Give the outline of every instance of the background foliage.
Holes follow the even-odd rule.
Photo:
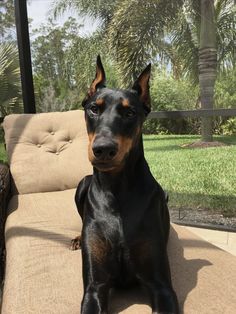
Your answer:
[[[136,77],[148,63],[152,61],[151,94],[153,110],[175,110],[199,108],[198,59],[200,28],[200,0],[102,0],[55,0],[47,21],[31,33],[31,47],[37,112],[72,110],[79,107],[95,74],[96,55],[100,54],[106,71],[108,87],[130,87]],[[200,134],[200,119],[147,120],[144,126],[144,133],[161,135],[144,135],[145,152],[153,173],[158,180],[170,193],[171,206],[198,208],[213,208],[227,215],[235,215],[235,153],[236,118],[214,118],[214,134],[224,134],[228,137],[215,137],[230,146],[203,150],[180,147],[184,143],[190,143],[200,138],[195,135],[164,136],[167,134]],[[217,33],[217,79],[215,87],[215,108],[236,108],[236,65],[236,8],[234,0],[214,0],[216,16],[215,20]],[[16,42],[13,0],[0,1],[0,109],[3,116],[12,112],[22,112],[22,105],[18,55]],[[70,18],[62,25],[56,20],[68,10],[72,10],[80,16],[88,16],[99,21],[99,26],[93,34],[82,35],[82,25],[76,18]],[[7,159],[3,145],[3,134],[0,128],[0,159],[6,161]]]
[[[50,15],[47,22],[35,29],[31,35],[31,44],[37,111],[41,112],[74,109],[79,107],[95,74],[95,62],[97,54],[101,54],[107,76],[107,84],[111,87],[123,86],[128,88],[136,76],[146,65],[151,60],[153,67],[151,85],[151,93],[153,110],[170,110],[193,109],[200,108],[198,82],[198,57],[200,22],[200,0],[173,0],[169,1],[159,0],[130,0],[114,1],[104,0],[101,6],[100,0],[54,0]],[[236,70],[235,63],[236,47],[235,43],[236,33],[235,6],[233,0],[215,0],[216,23],[217,31],[218,77],[215,88],[215,108],[236,108]],[[22,111],[22,104],[20,90],[18,57],[16,49],[14,18],[14,0],[4,1],[0,5],[0,50],[5,56],[0,58],[1,63],[0,105],[2,116],[12,111]],[[200,124],[198,119],[176,120],[147,120],[144,129],[146,133],[182,133],[199,134],[200,130]],[[70,18],[62,25],[57,25],[57,19],[67,10],[72,10],[80,15],[99,20],[99,26],[95,32],[86,36],[81,33],[82,25],[74,18]],[[234,131],[232,120],[217,118],[214,122],[215,134],[225,134]],[[7,56],[8,70],[3,70],[3,61]],[[6,44],[11,46],[11,53],[6,50]],[[8,93],[6,89],[6,82],[8,82]]]

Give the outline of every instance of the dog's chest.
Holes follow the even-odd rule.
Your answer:
[[[101,212],[103,218],[107,223],[107,225],[113,225],[115,230],[119,230],[121,237],[127,237],[131,233],[135,233],[139,229],[142,224],[145,214],[147,206],[147,200],[141,195],[128,195],[123,198],[118,198],[114,196],[110,196],[110,200],[102,205]]]
[[[86,218],[84,222],[84,229],[86,230],[86,234],[92,241],[92,247],[100,247],[103,251],[105,250],[104,254],[111,262],[112,271],[117,281],[117,278],[122,277],[122,283],[126,277],[133,278],[134,276],[134,269],[133,264],[140,254],[140,248],[144,248],[148,250],[147,241],[150,228],[149,227],[151,218],[147,212],[149,206],[146,195],[129,195],[125,198],[119,198],[111,193],[102,193],[100,190],[100,194],[96,193],[96,199],[94,195],[89,195],[90,203],[89,201],[86,207]]]

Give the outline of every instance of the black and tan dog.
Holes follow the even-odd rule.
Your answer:
[[[151,66],[150,65],[143,71],[130,90],[116,89],[109,89],[105,87],[105,73],[99,56],[97,62],[96,76],[83,103],[89,139],[89,159],[93,166],[93,175],[85,177],[78,186],[75,198],[78,210],[83,222],[82,237],[72,240],[72,248],[77,249],[81,241],[83,268],[84,293],[81,310],[82,314],[108,313],[108,296],[110,288],[120,285],[127,285],[134,282],[139,282],[149,290],[152,309],[152,313],[178,313],[178,305],[176,295],[172,287],[168,258],[166,249],[169,231],[169,215],[164,192],[161,187],[154,179],[144,157],[142,137],[142,125],[150,109],[149,82]]]

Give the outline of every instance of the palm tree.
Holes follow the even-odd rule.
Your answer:
[[[213,109],[214,95],[214,88],[217,72],[217,60],[216,37],[216,30],[215,15],[214,0],[201,0],[201,20],[199,52],[199,78],[201,101],[201,105],[202,109]],[[201,132],[202,136],[202,141],[208,142],[213,141],[212,128],[212,117],[203,117],[202,120]]]
[[[132,0],[112,1],[106,0],[101,6],[99,0],[77,1],[73,0],[67,1],[57,0],[58,8],[53,11],[57,14],[69,6],[73,7],[83,14],[88,14],[101,19],[101,28],[105,35],[107,30],[110,44],[116,58],[117,66],[123,80],[124,84],[130,83],[147,62],[171,62],[177,78],[182,73],[190,76],[195,83],[200,83],[202,108],[213,108],[214,83],[216,76],[216,52],[218,57],[218,67],[228,68],[234,63],[236,30],[233,26],[235,22],[235,8],[233,0],[148,0]],[[211,119],[203,120],[202,127],[202,140],[212,140]],[[210,87],[205,88],[206,81]]]
[[[195,8],[190,8],[184,11],[182,17],[181,30],[177,27],[173,34],[172,42],[177,52],[178,57],[182,57],[184,71],[190,75],[194,83],[200,83],[201,103],[202,109],[213,109],[214,86],[216,78],[217,69],[224,72],[233,67],[235,58],[234,54],[235,48],[235,39],[236,31],[233,25],[235,21],[235,7],[233,1],[208,1],[195,1]],[[202,141],[212,141],[212,118],[202,118]]]
[[[21,93],[20,75],[20,71],[18,59],[18,52],[17,48],[14,44],[9,43],[5,44],[0,44],[0,111],[2,116],[13,112],[20,112],[22,108]]]
[[[180,67],[184,74],[189,76],[193,83],[197,84],[199,83],[198,70],[198,55],[200,43],[201,13],[201,2],[198,1],[193,2],[194,6],[189,6],[182,10],[178,18],[178,21],[175,23],[170,35],[171,39],[171,46],[175,52],[174,57],[175,61],[180,60],[182,67]],[[217,70],[221,72],[225,72],[229,69],[232,69],[235,62],[235,43],[236,29],[233,24],[236,23],[236,7],[232,0],[215,1],[215,12],[216,34],[217,62]]]

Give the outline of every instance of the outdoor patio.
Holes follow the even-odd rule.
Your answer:
[[[32,17],[28,14],[37,1],[16,0],[0,1],[0,13],[5,14],[0,34],[0,91],[1,126],[0,133],[0,206],[1,220],[0,229],[1,267],[0,278],[2,282],[1,314],[72,314],[79,313],[83,291],[81,251],[70,251],[71,240],[81,232],[82,222],[77,212],[74,200],[75,191],[79,181],[85,176],[92,173],[92,167],[88,160],[88,141],[83,109],[81,105],[88,84],[94,76],[96,55],[102,51],[111,87],[127,86],[143,65],[152,62],[153,68],[151,85],[152,109],[143,127],[143,136],[145,156],[154,177],[168,193],[171,222],[170,238],[168,248],[173,285],[183,314],[234,314],[236,307],[236,159],[236,115],[235,92],[231,93],[235,78],[235,47],[230,46],[231,37],[221,44],[222,35],[215,39],[209,36],[214,32],[212,18],[219,36],[229,20],[233,32],[224,36],[236,36],[233,14],[236,1],[204,0],[186,3],[184,8],[176,1],[171,2],[172,8],[162,1],[146,2],[138,1],[140,8],[132,12],[135,1],[120,0],[120,10],[116,11],[116,6],[105,1],[103,8],[99,1],[93,5],[79,1],[70,7],[57,0],[53,8],[51,0],[47,0],[51,15],[45,24],[32,31]],[[112,290],[109,296],[109,313],[147,314],[151,312],[150,300],[144,289]],[[87,28],[94,27],[93,34],[81,35],[82,20]],[[181,44],[181,39],[193,36],[189,50]],[[16,37],[3,32],[9,23],[16,31]],[[159,17],[163,24],[154,26],[158,9],[163,13]],[[67,16],[58,26],[55,21],[66,12]],[[148,30],[151,22],[150,33],[141,35],[143,24]],[[198,46],[193,49],[195,41],[198,24]],[[212,7],[205,17],[204,5]],[[14,62],[6,58],[17,56]],[[167,33],[164,37],[160,37],[164,29]],[[156,31],[159,38],[151,38]],[[9,77],[5,80],[6,73],[12,73]],[[222,56],[224,49],[230,52]],[[11,19],[14,10],[15,22]],[[146,36],[151,43],[146,45]],[[213,99],[215,85],[215,106]],[[136,29],[139,24],[140,35]],[[137,53],[137,60],[132,60]]]

